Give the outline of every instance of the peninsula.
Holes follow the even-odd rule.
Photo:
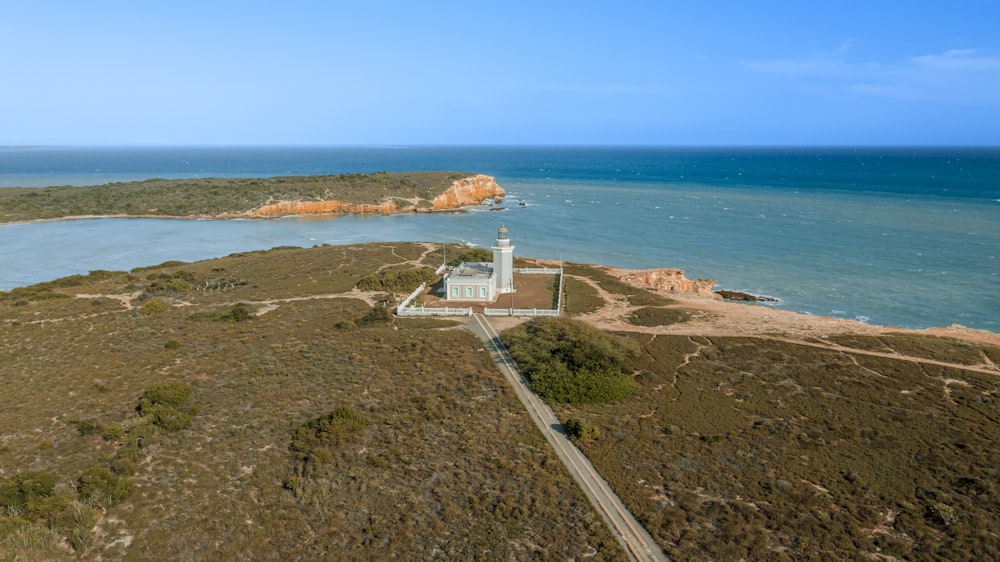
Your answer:
[[[369,174],[286,176],[263,178],[154,179],[83,187],[59,186],[40,188],[0,188],[0,223],[95,217],[151,217],[224,219],[241,218],[274,218],[290,215],[427,212],[451,211],[504,196],[505,192],[490,175],[456,172],[376,172]]]
[[[418,559],[628,559],[538,430],[484,346],[460,318],[394,317],[390,308],[441,264],[445,248],[435,243],[372,243],[248,252],[195,263],[171,262],[125,272],[97,271],[0,293],[0,374],[5,398],[0,424],[0,559],[217,559],[245,558],[384,559],[401,552]],[[617,345],[624,391],[609,402],[550,402],[562,425],[580,431],[575,443],[670,559],[992,559],[1000,557],[999,489],[1000,335],[958,328],[912,331],[799,314],[717,299],[678,273],[629,271],[583,264],[562,264],[561,319],[490,319],[517,357],[551,349],[585,359]],[[551,267],[553,262],[515,258],[515,267]],[[551,305],[554,296],[538,284],[539,307]],[[573,348],[574,339],[597,345]]]

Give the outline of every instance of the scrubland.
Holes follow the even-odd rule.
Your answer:
[[[457,319],[399,319],[385,309],[442,257],[436,245],[400,243],[251,252],[198,263],[171,263],[125,272],[93,272],[0,294],[0,430],[0,559],[579,559],[623,560],[625,555],[542,438],[480,343]],[[574,429],[580,447],[673,560],[825,560],[832,559],[979,560],[1000,558],[999,348],[989,344],[889,330],[810,337],[710,333],[702,331],[705,310],[628,285],[598,268],[572,264],[566,268],[564,311],[604,330],[625,353],[611,355],[629,384],[599,400],[568,403],[551,394],[556,413]],[[565,339],[600,339],[586,331],[567,329]]]

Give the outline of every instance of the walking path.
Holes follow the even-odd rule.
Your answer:
[[[572,476],[601,515],[632,560],[666,562],[668,559],[649,534],[626,508],[604,479],[598,473],[590,462],[562,430],[562,425],[548,406],[532,392],[523,376],[501,342],[499,336],[487,319],[480,314],[475,314],[467,326],[486,343],[494,360],[513,387],[518,397]]]

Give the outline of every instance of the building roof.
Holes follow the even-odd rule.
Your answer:
[[[491,263],[479,262],[463,262],[450,274],[448,279],[452,281],[459,281],[466,280],[470,281],[487,280],[492,277],[494,273],[493,268]]]

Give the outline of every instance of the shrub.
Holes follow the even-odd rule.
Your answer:
[[[28,523],[19,527],[7,537],[6,542],[16,548],[29,549],[57,549],[62,539],[57,531],[41,525]],[[21,558],[13,558],[17,560]]]
[[[941,503],[936,503],[928,506],[927,513],[929,519],[937,523],[948,526],[953,524],[958,520],[958,516],[955,510],[951,506]]]
[[[175,350],[180,348],[181,344],[179,341],[171,339],[164,343],[164,348],[168,350]]]
[[[192,389],[188,384],[181,381],[169,381],[152,386],[144,392],[142,398],[147,400],[153,404],[160,404],[170,406],[178,406],[190,400],[192,393]]]
[[[78,493],[80,498],[84,503],[106,507],[114,505],[127,498],[133,492],[133,485],[127,477],[115,475],[109,468],[102,466],[94,466],[84,471],[78,480]]]
[[[393,324],[395,318],[389,308],[380,306],[375,306],[355,322],[358,327],[385,327]]]
[[[159,299],[149,299],[140,308],[140,313],[147,316],[164,312],[170,309],[170,305]]]
[[[229,308],[223,319],[233,322],[242,322],[253,318],[255,314],[255,307],[248,303],[239,303]]]
[[[119,441],[126,435],[122,425],[118,422],[114,422],[103,428],[101,432],[102,438],[107,441]]]
[[[50,519],[49,525],[63,534],[69,541],[75,550],[79,551],[90,544],[93,529],[101,517],[98,509],[73,501]]]
[[[89,419],[77,420],[74,422],[81,436],[83,436],[103,433],[104,428],[100,423],[95,420]]]
[[[152,423],[158,427],[166,431],[177,431],[190,428],[192,424],[192,420],[190,415],[172,407],[161,405],[153,405],[142,413],[152,419]]]
[[[55,291],[49,290],[44,290],[33,294],[30,298],[35,301],[39,301],[70,298],[70,295],[63,293]]]
[[[182,381],[170,381],[155,385],[146,390],[141,398],[137,407],[137,411],[141,417],[146,418],[147,422],[167,431],[176,431],[189,428],[192,422],[190,414],[177,408],[190,400],[192,392],[191,387]]]
[[[637,342],[608,335],[582,322],[564,318],[536,319],[505,332],[502,337],[522,371],[529,380],[534,391],[548,401],[567,403],[598,403],[611,402],[628,396],[636,390],[636,384],[623,368],[626,357],[637,354],[639,350]]]
[[[438,278],[433,268],[425,267],[420,267],[399,271],[384,271],[369,275],[359,280],[355,286],[359,289],[365,291],[411,292],[423,283],[430,282]]]
[[[136,274],[147,271],[151,271],[157,269],[187,265],[187,262],[175,260],[170,260],[157,265],[137,267],[132,269],[130,273]]]
[[[309,421],[301,425],[296,431],[290,447],[292,451],[307,454],[311,454],[318,449],[338,446],[354,438],[367,426],[367,422],[362,415],[349,407],[339,407],[331,413]]]
[[[564,424],[564,428],[570,437],[576,439],[595,439],[600,436],[600,432],[598,428],[589,422],[575,418],[569,418]]]
[[[214,311],[196,314],[191,317],[196,320],[207,321],[236,322],[241,322],[252,319],[255,315],[256,310],[255,306],[249,303],[238,303],[228,308]]]
[[[448,260],[447,264],[453,266],[457,266],[464,262],[493,262],[493,256],[492,251],[485,248],[477,247],[464,247],[456,253],[452,259]]]
[[[11,508],[21,511],[27,510],[38,502],[53,495],[55,488],[56,480],[53,475],[45,471],[25,471],[12,476],[0,485],[0,506]]]

